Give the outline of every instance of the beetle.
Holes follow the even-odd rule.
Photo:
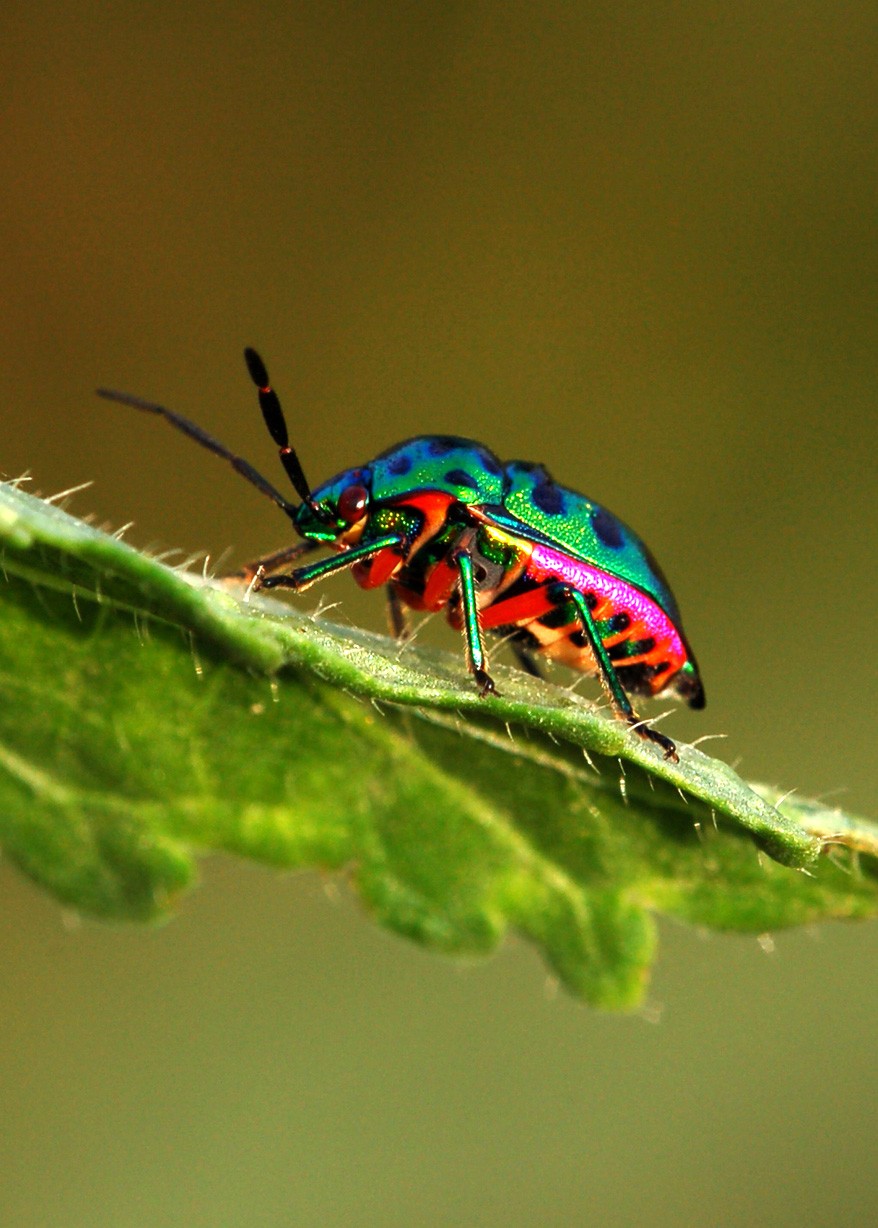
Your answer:
[[[555,482],[544,466],[521,461],[502,462],[479,442],[452,435],[423,435],[392,446],[367,464],[347,469],[315,489],[309,485],[290,439],[281,405],[260,355],[250,347],[243,352],[266,425],[300,503],[289,502],[261,473],[190,420],[163,406],[127,394],[99,388],[98,395],[159,416],[229,463],[288,516],[302,541],[255,561],[236,574],[255,588],[302,591],[330,574],[349,568],[361,588],[387,587],[391,625],[399,639],[408,634],[407,610],[446,612],[450,624],[464,634],[468,664],[482,698],[498,693],[488,667],[484,632],[506,636],[523,668],[539,677],[538,654],[599,677],[616,715],[675,762],[678,758],[674,742],[637,717],[629,695],[653,696],[670,689],[696,709],[705,707],[704,687],[671,590],[652,554],[634,532],[605,507]],[[280,570],[323,546],[333,551],[328,557],[284,571]]]

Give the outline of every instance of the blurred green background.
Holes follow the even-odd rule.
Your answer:
[[[873,3],[673,4],[370,3],[57,5],[7,0],[0,14],[0,291],[2,295],[0,469],[48,494],[93,478],[72,509],[133,528],[129,540],[244,559],[284,543],[285,526],[275,509],[214,460],[157,423],[93,399],[102,383],[160,399],[191,415],[280,481],[240,358],[244,343],[259,346],[282,393],[307,472],[315,482],[413,432],[471,433],[503,454],[543,460],[560,479],[605,502],[646,537],[671,578],[707,681],[708,711],[675,715],[662,728],[681,737],[726,733],[719,750],[746,775],[875,814],[878,275],[878,11]],[[535,954],[514,940],[490,963],[445,962],[373,929],[343,887],[215,859],[171,926],[144,932],[78,923],[1,866],[0,1221],[4,1228],[567,1224],[858,1225],[876,1217],[875,927],[831,925],[761,941],[665,927],[649,1008],[638,1018],[601,1017],[552,992]],[[325,586],[343,618],[382,628],[382,606],[343,580]]]

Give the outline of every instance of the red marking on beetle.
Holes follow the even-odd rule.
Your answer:
[[[687,652],[679,634],[668,616],[657,603],[637,588],[596,567],[538,543],[533,543],[527,574],[539,581],[554,579],[567,583],[581,592],[594,592],[598,599],[598,611],[607,600],[611,610],[624,610],[631,615],[632,625],[627,631],[627,637],[633,637],[636,622],[642,625],[648,636],[656,640],[655,652],[638,657],[613,661],[616,668],[626,664],[649,663],[668,659],[675,673],[687,661]]]
[[[355,563],[352,569],[352,573],[357,583],[364,589],[371,589],[379,587],[388,582],[392,575],[402,564],[402,556],[392,546],[380,551],[371,561],[363,563]]]
[[[554,608],[553,604],[548,598],[544,588],[539,588],[514,597],[501,599],[480,611],[480,623],[484,630],[507,625],[518,625],[536,620]]]
[[[437,562],[431,571],[423,592],[420,608],[426,611],[437,612],[447,604],[458,583],[459,577],[459,570],[444,559]]]
[[[416,541],[409,549],[409,553],[413,554],[422,540],[433,539],[445,526],[449,506],[456,501],[453,496],[444,492],[425,492],[409,494],[395,505],[404,508],[410,507],[420,512],[424,518],[424,523]]]
[[[631,638],[631,628],[629,627],[625,630],[620,632],[607,638],[604,638],[602,642],[606,648],[611,648]]]

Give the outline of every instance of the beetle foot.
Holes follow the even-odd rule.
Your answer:
[[[664,751],[664,758],[669,761],[675,763],[680,761],[674,741],[663,734],[640,722],[636,718],[628,722],[639,736],[656,744]]]
[[[265,575],[258,577],[258,583],[255,588],[262,589],[285,588],[297,593],[309,585],[301,584],[295,572],[288,574],[273,575],[267,576]]]
[[[474,677],[479,689],[480,698],[486,698],[491,695],[498,696],[500,694],[496,689],[495,683],[487,671],[477,668],[474,672]]]

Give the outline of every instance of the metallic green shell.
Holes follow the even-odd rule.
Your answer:
[[[374,505],[398,502],[413,494],[428,491],[447,493],[463,504],[478,506],[480,516],[511,534],[546,544],[635,585],[655,600],[676,623],[680,618],[670,587],[643,541],[610,511],[573,490],[558,485],[543,466],[515,460],[504,464],[490,451],[475,441],[455,436],[422,436],[405,441],[382,453],[367,465],[345,471],[313,491],[317,502],[333,510],[344,488],[359,483],[368,487]],[[305,505],[300,510],[300,531],[319,537],[319,524],[311,525],[311,514]]]
[[[371,471],[373,497],[382,500],[393,500],[418,491],[435,491],[449,494],[463,504],[493,504],[503,502],[505,484],[503,467],[498,458],[485,447],[471,440],[455,436],[424,436],[408,440],[380,454],[368,467]]]
[[[513,461],[503,466],[508,485],[503,498],[503,511],[515,521],[490,516],[514,532],[516,520],[527,529],[523,536],[538,535],[546,544],[562,550],[611,574],[623,578],[654,598],[675,622],[680,619],[676,603],[665,578],[647,547],[633,531],[609,510],[578,493],[557,484],[542,465]]]

